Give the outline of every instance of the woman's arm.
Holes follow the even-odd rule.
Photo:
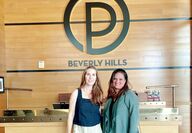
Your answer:
[[[67,125],[67,133],[71,133],[72,131],[73,121],[75,112],[76,100],[77,102],[78,89],[74,90],[70,97],[69,107],[69,111]]]
[[[127,95],[126,100],[127,98],[126,103],[127,104],[129,108],[129,112],[130,118],[129,116],[130,120],[128,121],[130,121],[129,125],[130,129],[129,128],[129,133],[138,133],[139,119],[139,100],[137,96],[136,96],[134,92],[131,92]]]

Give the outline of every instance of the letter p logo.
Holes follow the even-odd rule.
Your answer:
[[[116,14],[113,8],[109,5],[105,3],[97,2],[86,3],[86,49],[88,54],[98,55],[100,54],[104,54],[111,51],[121,44],[121,43],[127,35],[129,27],[129,14],[128,9],[126,5],[123,0],[115,0],[115,1],[119,6],[121,9],[123,16],[123,26],[122,30],[120,34],[116,40],[110,44],[102,48],[93,48],[92,43],[92,37],[101,36],[105,35],[112,31],[116,24]],[[111,19],[109,26],[107,28],[100,31],[92,31],[92,19],[91,9],[93,9],[94,8],[102,8],[106,10],[107,10],[110,15]],[[68,37],[75,47],[82,51],[83,51],[83,46],[74,36],[71,31],[70,24],[70,16],[73,8],[78,1],[79,0],[71,0],[67,6],[66,9],[64,16],[64,26],[66,33]]]

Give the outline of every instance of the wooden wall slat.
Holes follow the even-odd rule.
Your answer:
[[[4,7],[4,5],[3,7],[4,3],[3,0],[0,0],[0,74],[2,77],[5,73],[5,37],[4,33],[5,35],[4,24],[4,9],[3,11]]]
[[[117,47],[114,51],[104,55],[89,55],[80,51],[71,44],[65,34],[61,25],[30,26],[6,26],[6,50],[7,70],[17,70],[37,69],[37,62],[40,60],[45,60],[45,69],[57,69],[68,68],[67,64],[68,60],[78,59],[80,60],[87,59],[91,57],[90,59],[112,59],[117,58],[122,59],[127,59],[128,63],[128,67],[135,67],[176,66],[189,66],[190,62],[189,48],[190,36],[190,23],[183,21],[177,21],[173,22],[149,22],[131,23],[128,35],[119,47]],[[112,43],[118,31],[114,30],[109,36],[93,39],[93,43],[96,45],[101,44],[108,44]],[[83,45],[86,37],[81,34],[75,33],[76,37],[81,39]],[[78,25],[74,25],[74,29],[84,32],[84,29],[78,28]],[[121,26],[121,23],[117,24]],[[57,31],[56,35],[54,31]],[[99,25],[102,27],[102,24]]]
[[[57,0],[56,2],[51,0],[38,1],[38,0],[31,1],[21,0],[6,0],[5,3],[5,22],[8,23],[16,23],[29,22],[27,23],[36,22],[61,22],[63,21],[63,17],[66,6],[68,4],[69,0]],[[131,14],[131,19],[138,19],[161,18],[170,18],[185,17],[189,17],[190,15],[190,0],[168,0],[170,1],[163,0],[159,1],[145,0],[138,0],[136,1],[132,0],[128,0],[130,1],[125,1],[128,6],[130,14]],[[84,15],[85,2],[78,2],[76,7],[73,11],[74,15],[72,17],[72,21],[85,21],[85,13]],[[116,9],[118,15],[118,19],[122,19],[121,14],[120,9],[114,1],[109,1],[99,0],[97,1],[108,3],[115,9]],[[95,15],[93,19],[98,20],[103,20],[103,18],[108,19],[108,14],[103,12],[105,11],[98,10],[99,13],[95,13]],[[96,1],[92,0],[88,0],[91,1]]]
[[[57,101],[57,97],[59,93],[65,93],[69,92],[69,93],[79,86],[81,80],[81,76],[82,72],[80,71],[78,72],[69,72],[61,73],[63,72],[41,73],[29,73],[7,74],[9,80],[7,82],[7,86],[11,87],[20,88],[29,88],[33,90],[32,92],[10,91],[9,96],[9,108],[31,108],[32,106],[28,103],[33,103],[33,107],[51,107],[52,103]],[[189,74],[189,70],[138,70],[130,71],[132,70],[127,71],[129,75],[129,79],[133,86],[133,89],[139,92],[143,92],[146,91],[146,86],[155,85],[165,85],[176,84],[180,86],[176,90],[176,102],[189,102],[189,92],[188,87],[190,80]],[[107,93],[108,80],[105,79],[110,79],[111,71],[99,71],[99,74],[101,81],[105,94]],[[163,88],[161,90],[162,95],[161,99],[167,101],[168,106],[171,106],[171,89]],[[173,74],[176,73],[177,75]],[[185,95],[185,97],[182,96]]]
[[[2,0],[0,0],[0,76],[5,76],[5,64],[6,66],[5,59],[5,37],[4,33],[5,35],[4,28],[4,9],[3,11],[4,7],[4,1]],[[7,107],[6,102],[7,102],[6,99],[6,94],[4,93],[0,93],[0,109],[5,109]]]

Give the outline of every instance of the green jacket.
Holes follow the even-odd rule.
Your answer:
[[[112,110],[112,114],[110,117],[110,107],[112,100],[111,98],[107,100],[107,101],[104,107],[103,118],[103,133],[139,133],[138,129],[139,119],[139,103],[138,98],[133,91],[129,90],[119,98],[117,100],[114,104]]]

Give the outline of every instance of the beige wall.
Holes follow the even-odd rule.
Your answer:
[[[8,94],[8,108],[11,109],[25,108],[23,109],[34,108],[40,108],[51,107],[52,103],[57,102],[58,93],[71,92],[79,86],[82,70],[85,66],[71,67],[67,64],[69,60],[77,60],[81,61],[86,60],[115,60],[118,66],[105,66],[104,64],[96,67],[100,70],[99,72],[105,94],[107,90],[108,80],[111,74],[112,69],[121,67],[126,69],[129,75],[129,78],[135,90],[140,91],[145,91],[145,87],[149,85],[163,85],[178,84],[179,86],[176,90],[176,106],[180,108],[181,113],[184,117],[183,124],[181,129],[182,133],[189,133],[190,101],[190,50],[191,36],[190,32],[191,20],[182,19],[191,17],[190,10],[190,0],[163,0],[159,1],[147,0],[125,0],[129,10],[131,21],[128,34],[122,43],[114,50],[108,53],[100,55],[90,55],[75,48],[67,37],[62,24],[64,12],[69,0],[59,0],[55,1],[51,0],[6,0],[4,13],[5,23],[5,36],[6,54],[1,54],[0,58],[5,55],[6,61],[3,66],[6,66],[6,79],[5,84],[7,88],[23,88],[32,89],[32,91],[26,91],[10,90]],[[86,31],[85,18],[85,11],[84,2],[79,1],[73,11],[71,21],[78,22],[71,24],[72,30],[75,36],[85,46],[86,40],[85,35]],[[106,46],[117,38],[122,27],[122,22],[117,22],[116,26],[110,33],[105,36],[93,38],[94,46],[101,47]],[[109,15],[106,11],[99,9],[93,9],[92,16],[93,21],[101,21],[93,24],[93,30],[97,31],[102,30],[108,26]],[[170,90],[161,89],[162,99],[167,101],[169,106],[171,104]],[[115,9],[118,20],[122,20],[122,14],[120,9],[114,1],[106,1]],[[45,61],[45,69],[40,69],[37,66],[37,62],[42,60]],[[127,65],[121,65],[124,58],[127,61]],[[30,70],[26,72],[16,72],[20,70]],[[40,70],[54,70],[52,72],[48,71],[40,72]],[[1,42],[5,39],[0,39]],[[97,0],[102,2],[104,0]]]

